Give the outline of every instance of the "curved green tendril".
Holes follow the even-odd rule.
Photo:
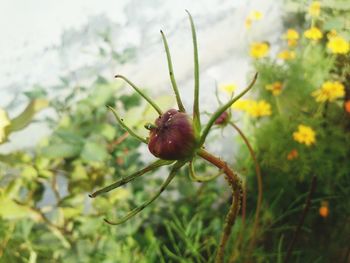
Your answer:
[[[197,42],[196,31],[192,16],[188,10],[185,10],[187,13],[189,17],[191,26],[192,38],[193,42],[194,58],[194,82],[195,80],[194,87],[194,94],[193,115],[193,121],[195,129],[198,134],[200,134],[201,126],[200,116],[199,105],[199,72],[198,51],[198,47]]]
[[[161,110],[154,101],[138,88],[137,86],[124,76],[122,75],[115,75],[115,78],[120,78],[127,82],[134,90],[138,93],[157,111],[159,115],[162,115],[162,111]]]
[[[175,94],[178,107],[181,112],[186,112],[186,111],[182,102],[176,82],[173,69],[171,56],[169,48],[166,37],[162,30],[160,30],[160,31],[165,49],[167,58],[169,73],[172,85],[173,90]]]
[[[213,175],[209,176],[200,176],[196,175],[193,162],[194,162],[194,159],[189,162],[189,172],[190,178],[192,181],[199,182],[206,182],[210,181],[214,179],[220,175],[223,174],[223,171],[219,171],[219,172]]]
[[[211,128],[219,116],[224,112],[235,102],[248,92],[254,85],[258,76],[258,74],[257,72],[254,76],[254,77],[251,82],[246,89],[245,89],[239,94],[235,97],[230,100],[225,104],[222,106],[215,112],[212,115],[204,129],[201,135],[199,143],[199,146],[202,146]]]
[[[142,142],[146,144],[147,144],[147,140],[134,132],[131,128],[128,127],[120,117],[114,108],[108,105],[106,107],[110,110],[111,110],[115,117],[117,121],[122,127],[125,130],[132,136]]]
[[[149,200],[143,203],[143,204],[129,212],[128,214],[119,220],[113,222],[109,220],[105,219],[103,220],[107,223],[113,225],[118,225],[125,222],[140,212],[151,203],[160,196],[160,195],[166,188],[175,176],[177,172],[186,162],[187,161],[177,161],[173,166],[171,171],[165,182],[161,185],[161,187],[155,195]]]
[[[141,176],[146,173],[158,168],[162,166],[171,164],[174,161],[161,160],[157,160],[143,169],[130,175],[123,178],[122,178],[114,183],[95,192],[89,195],[89,197],[93,198],[104,193],[106,193],[112,190],[124,185],[133,180]]]

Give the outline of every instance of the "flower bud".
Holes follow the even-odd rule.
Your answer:
[[[155,156],[162,159],[169,160],[177,160],[184,159],[192,155],[195,149],[196,143],[192,121],[187,114],[174,109],[170,109],[155,120],[155,126],[150,126],[150,136],[149,140],[148,147],[151,153]]]
[[[228,120],[229,122],[230,117],[228,113],[229,112],[224,111],[226,112],[224,112],[216,119],[215,124],[218,125],[223,125],[227,124]]]

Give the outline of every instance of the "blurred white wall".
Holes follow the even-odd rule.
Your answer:
[[[60,83],[60,77],[71,74],[79,84],[89,84],[97,77],[92,73],[97,71],[106,78],[112,80],[115,73],[126,75],[136,83],[148,89],[155,95],[170,92],[170,87],[164,50],[162,45],[159,29],[163,29],[168,38],[173,60],[175,74],[186,106],[191,109],[193,86],[193,63],[191,34],[188,19],[184,10],[188,9],[192,13],[197,29],[199,48],[201,79],[201,105],[203,110],[214,110],[217,105],[213,98],[215,82],[235,82],[241,89],[247,84],[250,59],[248,55],[248,48],[251,41],[267,40],[272,44],[278,42],[282,28],[281,17],[281,2],[270,0],[212,0],[190,1],[181,0],[175,1],[149,0],[145,1],[129,0],[77,0],[73,1],[65,0],[58,1],[36,0],[0,0],[0,30],[1,34],[0,49],[0,107],[6,108],[12,116],[22,109],[26,100],[23,92],[29,90],[36,84],[45,88],[51,97],[59,95],[62,90],[55,90],[54,86]],[[121,50],[127,47],[134,47],[137,56],[128,63],[122,65],[114,63],[108,58],[102,59],[98,55],[98,46],[102,44],[98,34],[109,29],[116,50]],[[33,145],[49,131],[39,123],[31,125],[24,131],[11,135],[11,142],[0,146],[2,152]],[[259,10],[265,16],[248,31],[244,25],[245,19],[252,10]]]

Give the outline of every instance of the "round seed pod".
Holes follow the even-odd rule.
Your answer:
[[[148,147],[151,153],[155,156],[161,159],[168,160],[179,160],[184,159],[192,155],[196,147],[196,140],[193,127],[192,121],[187,114],[174,109],[170,109],[155,120],[155,127],[150,128],[150,135],[149,140]]]

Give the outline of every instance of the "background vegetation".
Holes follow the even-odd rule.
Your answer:
[[[29,102],[28,107],[16,118],[9,120],[6,111],[0,110],[0,142],[4,144],[10,134],[26,127],[39,110],[49,106],[55,112],[54,117],[45,120],[53,130],[52,134],[30,150],[25,149],[0,156],[0,262],[207,262],[213,260],[230,200],[230,191],[218,180],[202,183],[191,182],[187,171],[183,170],[159,200],[122,226],[114,227],[104,223],[103,218],[107,215],[111,218],[119,217],[143,201],[160,185],[163,172],[147,175],[120,189],[92,200],[88,198],[88,193],[144,167],[146,162],[138,142],[127,135],[116,123],[105,107],[106,104],[119,106],[128,124],[142,131],[144,123],[153,119],[148,107],[134,94],[130,94],[119,81],[111,83],[98,76],[92,87],[75,86],[70,93],[57,99],[48,101],[44,91],[38,88],[27,94]],[[230,114],[232,123],[239,126],[249,140],[256,154],[263,180],[263,202],[260,210],[258,228],[254,228],[258,190],[255,164],[248,149],[237,132],[232,129],[232,144],[239,145],[239,151],[228,161],[243,179],[246,191],[246,198],[242,214],[235,225],[226,256],[230,262],[349,262],[350,206],[348,199],[350,195],[350,54],[349,50],[350,30],[350,6],[348,1],[333,1],[316,2],[287,1],[284,16],[286,28],[280,45],[276,47],[264,41],[252,42],[249,51],[252,58],[252,70],[260,73],[254,92],[232,106]],[[255,11],[246,19],[246,29],[251,31],[265,14]],[[130,49],[113,56],[117,63],[125,63],[130,56]],[[198,161],[197,168],[203,176],[213,174],[213,169]],[[230,97],[234,91],[233,85],[224,85],[220,97]],[[165,97],[157,99],[165,107],[173,105],[173,98]],[[62,79],[62,85],[71,85],[69,79]],[[208,144],[215,143],[215,135]],[[231,129],[223,124],[220,129]]]

